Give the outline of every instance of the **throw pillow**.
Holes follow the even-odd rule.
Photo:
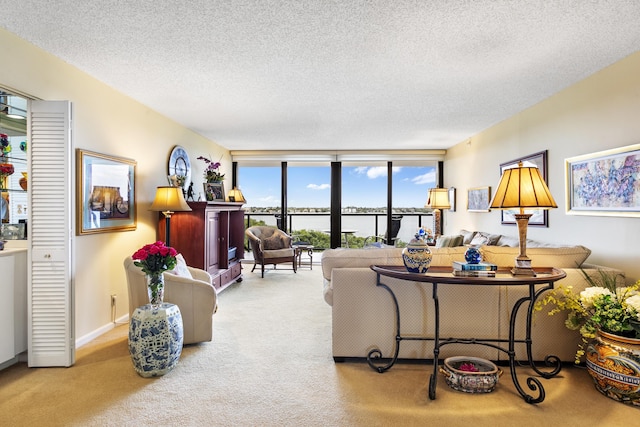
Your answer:
[[[181,253],[176,256],[176,265],[173,270],[170,270],[167,272],[178,276],[187,278],[191,279],[193,278],[189,270],[188,270],[186,262]]]
[[[272,235],[272,236],[263,240],[263,250],[271,250],[282,249],[284,246],[282,240],[279,235]]]
[[[459,234],[463,236],[463,245],[467,245],[471,243],[471,241],[477,232],[473,231],[469,231],[464,229],[461,229]]]
[[[446,236],[440,236],[436,241],[436,248],[451,247],[462,246],[463,239],[463,235],[448,235]]]
[[[488,245],[489,241],[488,237],[480,233],[479,233],[474,236],[474,237],[469,244],[475,246]]]

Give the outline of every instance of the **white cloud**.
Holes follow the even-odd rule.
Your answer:
[[[378,167],[369,167],[366,173],[368,178],[371,179],[375,179],[381,177],[386,177],[387,175],[387,167],[382,166]],[[402,167],[393,167],[392,169],[392,173],[396,173],[400,172],[401,168]]]
[[[366,167],[356,167],[354,170],[355,173],[358,174],[366,174],[368,168]]]
[[[306,188],[308,188],[314,190],[325,190],[330,188],[330,184],[308,184]]]
[[[411,179],[412,182],[417,185],[434,184],[435,184],[435,170],[432,171],[422,175],[419,175]]]

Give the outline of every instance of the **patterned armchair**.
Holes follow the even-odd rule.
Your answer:
[[[245,233],[249,240],[254,259],[254,265],[251,271],[253,272],[259,263],[261,266],[261,277],[264,277],[264,273],[265,265],[269,265],[273,264],[275,269],[276,264],[283,263],[292,263],[293,271],[296,273],[295,250],[292,246],[292,238],[287,234],[278,228],[266,226],[254,226],[248,228]]]

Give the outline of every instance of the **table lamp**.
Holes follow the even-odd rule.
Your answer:
[[[537,167],[523,167],[523,163],[519,162],[517,167],[504,170],[496,191],[490,203],[490,209],[499,209],[504,210],[519,209],[519,213],[514,215],[518,227],[519,247],[520,252],[515,261],[515,267],[511,271],[513,275],[536,276],[531,266],[531,260],[526,254],[527,230],[529,219],[532,215],[524,213],[524,209],[543,209],[558,208],[552,196]]]
[[[449,199],[449,193],[448,189],[444,188],[430,188],[428,195],[428,199],[424,207],[433,209],[435,218],[434,225],[435,231],[434,231],[436,238],[440,235],[442,231],[441,216],[440,209],[450,209],[451,207]]]
[[[246,201],[241,191],[241,190],[236,187],[233,187],[233,189],[229,191],[228,196],[227,196],[229,201],[232,202],[237,202],[246,203]]]
[[[157,188],[155,198],[149,210],[154,211],[159,211],[163,213],[165,217],[165,240],[166,246],[170,246],[170,218],[173,213],[179,211],[190,211],[192,210],[186,202],[183,195],[182,188],[170,186],[161,186]]]

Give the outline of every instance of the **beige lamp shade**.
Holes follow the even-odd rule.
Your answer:
[[[153,211],[168,212],[187,211],[191,211],[191,207],[186,203],[181,187],[162,186],[157,188],[156,193],[153,203],[149,209]]]
[[[521,162],[518,167],[505,170],[503,173],[490,205],[490,209],[512,209],[517,208],[522,209],[542,209],[557,208],[557,205],[552,196],[537,167],[523,167]]]
[[[235,187],[231,190],[230,190],[227,196],[229,199],[229,201],[237,202],[246,203],[246,201],[241,191],[241,190],[236,187]]]
[[[450,209],[451,207],[449,199],[449,193],[448,189],[444,188],[431,188],[429,191],[428,199],[425,205],[426,208],[437,209]]]
[[[490,209],[511,209],[518,208],[519,212],[514,215],[518,229],[519,246],[520,252],[515,261],[515,267],[511,270],[514,275],[536,276],[535,272],[531,266],[531,260],[526,254],[527,227],[531,213],[524,213],[524,209],[541,209],[558,208],[552,196],[537,167],[524,167],[520,161],[518,167],[504,170],[490,205]]]

